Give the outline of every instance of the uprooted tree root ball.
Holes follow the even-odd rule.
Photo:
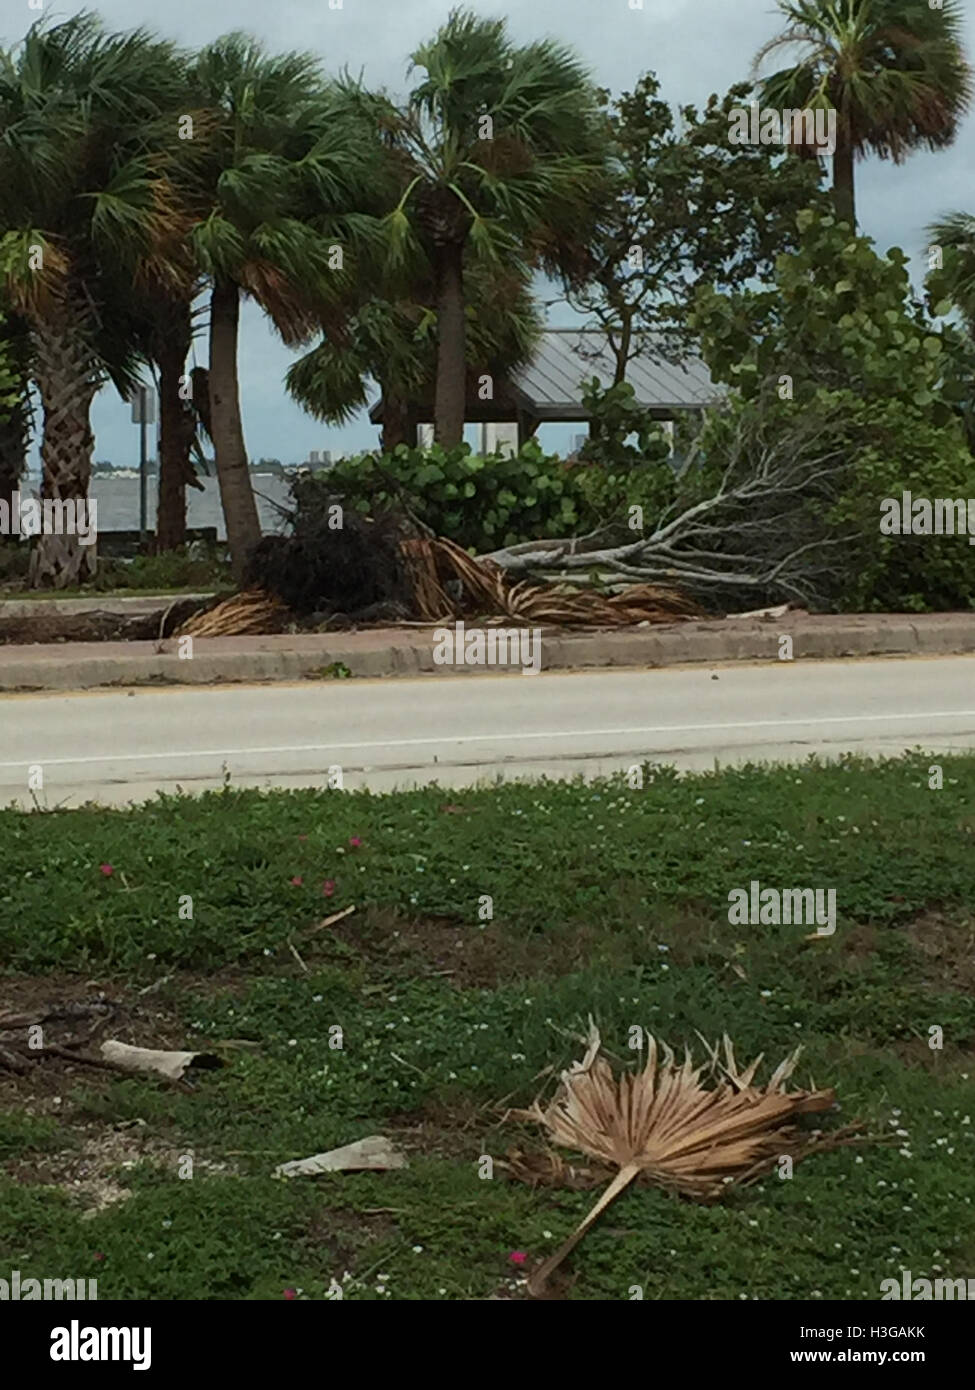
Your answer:
[[[343,614],[365,620],[437,622],[465,618],[533,625],[601,628],[681,621],[701,616],[700,608],[677,590],[657,584],[629,585],[612,594],[512,579],[491,560],[477,560],[447,538],[409,537],[396,540],[393,522],[366,522],[357,517],[344,542],[335,548],[290,537],[267,537],[255,552],[249,573],[253,587],[191,618],[180,630],[180,635],[219,636],[270,633],[284,630],[292,619],[309,613]],[[338,563],[339,551],[350,560],[345,570]]]

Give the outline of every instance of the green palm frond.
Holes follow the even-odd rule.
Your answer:
[[[207,275],[233,278],[245,258],[246,238],[232,221],[214,212],[206,220],[195,225],[191,233],[191,241],[200,266]]]
[[[332,425],[343,425],[368,403],[367,375],[369,366],[364,355],[325,340],[288,368],[285,380],[287,390],[294,400],[316,418]]]
[[[961,117],[970,107],[975,89],[962,42],[962,7],[958,0],[944,0],[942,7],[932,8],[926,0],[779,0],[779,9],[788,22],[785,30],[762,47],[755,61],[754,76],[771,54],[793,47],[799,51],[792,65],[759,81],[762,104],[778,109],[799,107],[827,99],[836,110],[840,129],[858,156],[870,151],[899,162],[916,147],[940,148],[954,140]]]
[[[931,242],[942,247],[945,253],[943,269],[931,277],[936,283],[939,299],[943,293],[960,310],[971,332],[975,334],[975,215],[956,211],[930,227],[927,232]]]

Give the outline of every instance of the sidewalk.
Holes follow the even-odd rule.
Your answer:
[[[60,598],[55,595],[31,598],[0,598],[0,618],[27,618],[42,615],[68,616],[89,614],[97,612],[125,616],[165,613],[174,601],[191,600],[201,604],[214,596],[210,591],[198,592],[189,591],[162,595],[148,595],[128,596],[121,594]]]
[[[434,666],[431,627],[387,628],[345,633],[194,639],[191,659],[179,658],[177,641],[76,643],[0,647],[0,690],[78,690],[109,686],[332,679],[346,668],[352,677],[409,676],[435,672],[440,675],[497,674],[505,668]],[[648,668],[681,664],[779,660],[779,636],[790,635],[795,659],[888,656],[929,656],[975,653],[975,612],[919,615],[812,615],[791,612],[777,619],[745,618],[717,619],[614,631],[574,632],[552,629],[542,634],[542,671],[622,667]]]

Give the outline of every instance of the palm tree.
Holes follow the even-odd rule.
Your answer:
[[[833,189],[838,218],[855,228],[854,162],[871,152],[900,164],[916,148],[941,149],[952,143],[972,96],[972,74],[962,45],[961,0],[943,0],[936,8],[924,0],[778,0],[778,7],[788,22],[785,31],[762,47],[754,62],[756,72],[768,55],[788,46],[803,50],[798,62],[760,82],[760,103],[771,109],[833,108],[836,112],[837,136],[833,160]]]
[[[29,337],[26,323],[16,316],[0,312],[0,502],[10,506],[25,468],[32,427],[32,414],[29,393]]]
[[[340,345],[326,338],[290,368],[286,380],[291,397],[318,418],[332,424],[342,424],[368,403],[368,378],[380,384],[384,409],[382,447],[386,452],[407,441],[408,402],[427,398],[436,377],[437,348],[433,282],[428,275],[414,286],[414,298],[370,298],[349,321],[347,340]],[[465,258],[464,281],[469,301],[465,337],[468,367],[497,377],[529,361],[542,326],[540,313],[530,295],[528,282],[512,269],[500,270],[491,263],[480,262],[468,251]],[[387,286],[388,293],[395,296],[395,286]]]
[[[193,468],[192,455],[202,458],[198,431],[199,418],[191,402],[187,364],[199,310],[193,307],[207,286],[188,242],[174,248],[166,277],[149,278],[142,285],[122,287],[120,308],[116,314],[117,331],[130,343],[139,361],[157,381],[160,407],[158,490],[155,551],[171,550],[183,544],[186,537],[186,486],[202,487]],[[207,134],[211,125],[206,112],[194,108],[197,96],[191,61],[181,63],[174,104],[147,132],[147,140],[156,153],[157,167],[165,173],[174,203],[185,218],[190,219],[190,204],[202,163],[207,157]],[[192,130],[186,128],[187,119],[192,121]]]
[[[460,443],[463,433],[465,401],[465,248],[470,244],[480,258],[523,275],[536,266],[563,273],[577,257],[598,204],[606,168],[606,129],[596,93],[582,64],[566,48],[547,40],[516,48],[510,41],[505,20],[481,19],[465,11],[454,11],[434,39],[414,52],[412,63],[426,72],[401,112],[386,104],[386,123],[400,158],[404,190],[387,222],[391,266],[395,269],[422,253],[434,277],[437,330],[435,438],[445,446]]]
[[[198,417],[194,408],[187,363],[194,334],[193,281],[192,273],[179,290],[171,286],[130,298],[132,321],[125,330],[141,364],[146,366],[158,382],[159,410],[159,458],[155,548],[157,552],[175,549],[186,542],[186,486],[202,489],[193,465],[193,453],[200,457]]]
[[[964,328],[955,341],[954,368],[956,375],[955,409],[962,421],[970,449],[975,455],[975,215],[955,211],[927,229],[930,244],[940,247],[943,253],[943,265],[929,273],[926,284],[932,306],[937,313],[944,313],[950,304],[960,313]]]
[[[209,381],[212,438],[231,554],[238,576],[261,533],[249,472],[240,411],[237,354],[241,295],[249,295],[261,306],[286,344],[297,346],[309,341],[326,321],[339,334],[353,283],[354,251],[365,230],[357,210],[362,206],[376,154],[370,134],[347,120],[337,93],[322,81],[315,57],[298,53],[270,57],[254,39],[231,33],[199,53],[192,78],[207,119],[198,167],[186,190],[195,219],[192,242],[199,268],[210,282]]]
[[[137,375],[129,345],[112,318],[122,283],[167,282],[173,257],[187,230],[174,208],[171,188],[159,172],[145,139],[146,128],[173,104],[178,64],[173,48],[140,30],[127,34],[106,33],[97,17],[85,13],[56,26],[34,25],[18,48],[0,55],[0,266],[6,300],[29,327],[31,366],[44,413],[41,451],[44,498],[71,502],[87,498],[93,440],[89,417],[93,397],[107,379],[125,393]],[[31,557],[31,583],[63,587],[94,573],[94,546],[82,546],[76,535],[44,533],[37,538]]]
[[[956,211],[929,228],[928,233],[931,243],[940,246],[946,253],[943,269],[937,275],[939,287],[961,313],[965,321],[969,334],[975,337],[975,215]]]

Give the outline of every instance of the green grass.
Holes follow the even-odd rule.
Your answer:
[[[891,1141],[829,1151],[708,1208],[644,1187],[628,1191],[573,1254],[561,1297],[627,1299],[634,1284],[649,1298],[878,1298],[880,1281],[907,1267],[917,1276],[975,1277],[975,970],[971,905],[975,898],[975,757],[943,758],[944,790],[928,789],[928,758],[890,762],[755,768],[687,778],[655,768],[640,791],[621,782],[531,784],[446,793],[225,792],[159,800],[133,811],[1,812],[0,957],[14,973],[67,972],[145,1001],[191,1047],[242,1039],[225,1070],[203,1074],[190,1091],[91,1072],[65,1082],[59,1140],[43,1106],[0,1097],[0,1248],[21,1271],[97,1276],[101,1298],[279,1298],[286,1287],[317,1299],[347,1271],[346,1297],[467,1299],[519,1293],[512,1250],[540,1259],[573,1229],[594,1195],[479,1177],[479,1160],[538,1139],[526,1128],[499,1122],[496,1103],[523,1104],[537,1092],[539,1071],[574,1059],[587,1014],[597,1016],[607,1048],[623,1062],[632,1025],[646,1026],[677,1047],[728,1031],[744,1059],[762,1050],[771,1065],[802,1042],[799,1082],[835,1085],[840,1108],[829,1128],[856,1118]],[[729,925],[728,892],[756,877],[765,886],[836,887],[836,936],[810,942],[807,927]],[[151,1142],[144,1159],[111,1175],[134,1194],[91,1218],[77,1192],[24,1179],[70,1167],[91,1135],[137,1132]],[[280,1182],[269,1177],[275,1164],[378,1132],[398,1135],[412,1162],[403,1172]],[[321,917],[354,903],[358,911],[333,928],[309,932]],[[184,1154],[196,1158],[192,1180],[176,1175]],[[478,920],[483,894],[493,898],[494,920]],[[931,1027],[944,1029],[943,1050],[926,1046]]]
[[[85,585],[46,593],[26,588],[30,548],[22,544],[0,545],[0,590],[4,599],[58,599],[84,597],[125,597],[217,591],[233,587],[226,545],[195,545],[154,555],[137,555],[127,559],[108,556],[100,559],[94,579]]]

